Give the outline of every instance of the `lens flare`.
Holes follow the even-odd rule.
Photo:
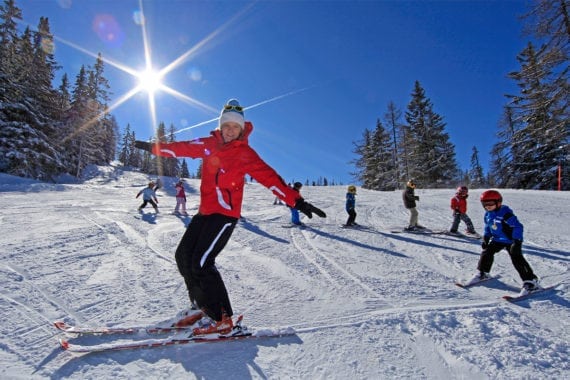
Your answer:
[[[102,41],[112,47],[117,48],[122,46],[124,39],[124,34],[118,23],[112,15],[106,14],[101,14],[94,17],[92,24],[92,29]]]

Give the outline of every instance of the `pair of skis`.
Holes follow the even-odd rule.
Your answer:
[[[291,328],[272,330],[251,330],[241,324],[243,317],[239,316],[233,330],[226,334],[193,335],[191,327],[136,326],[132,327],[93,327],[73,326],[61,321],[54,322],[55,328],[69,336],[91,335],[95,336],[108,335],[156,335],[156,337],[142,340],[122,341],[114,341],[92,345],[84,345],[73,343],[66,339],[59,339],[60,346],[65,350],[77,354],[85,354],[89,353],[154,348],[198,343],[240,340],[255,338],[280,337],[295,334],[295,330]],[[173,335],[163,336],[172,332]]]
[[[462,233],[458,232],[451,232],[447,230],[433,230],[426,228],[421,229],[407,230],[406,229],[400,230],[391,230],[390,233],[407,233],[421,235],[445,235],[463,238],[477,240],[483,237],[479,234],[475,233],[475,234]]]
[[[502,296],[502,300],[503,299],[510,302],[518,302],[555,289],[556,285],[552,286],[539,288],[528,293],[524,295],[506,295]],[[473,281],[466,283],[458,281],[454,284],[464,289],[479,285],[485,282],[498,279],[501,276],[496,276],[494,277],[487,277],[481,280]]]

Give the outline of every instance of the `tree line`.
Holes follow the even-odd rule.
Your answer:
[[[374,128],[365,130],[360,141],[354,142],[354,179],[365,188],[379,190],[395,190],[411,178],[425,187],[451,187],[460,182],[473,187],[488,186],[533,189],[556,189],[561,178],[561,189],[568,190],[570,148],[568,142],[570,119],[568,109],[570,94],[568,81],[570,38],[570,0],[536,0],[529,13],[522,17],[525,31],[533,39],[516,57],[521,69],[507,74],[517,84],[519,92],[507,95],[502,117],[498,123],[497,141],[492,147],[490,172],[485,175],[479,159],[479,150],[473,145],[470,168],[465,171],[459,169],[455,156],[455,147],[450,141],[444,118],[434,111],[434,107],[419,80],[414,83],[410,101],[403,112],[391,101],[382,119],[378,118]],[[60,68],[54,57],[54,41],[47,18],[40,17],[36,32],[28,28],[19,34],[16,25],[23,15],[13,0],[5,0],[0,7],[0,172],[50,181],[58,174],[69,173],[79,177],[87,164],[106,165],[117,157],[124,165],[139,168],[145,173],[185,177],[200,177],[200,167],[193,176],[184,160],[156,157],[134,149],[135,134],[128,124],[121,138],[116,121],[109,111],[110,87],[104,75],[104,63],[100,54],[92,66],[81,66],[72,85],[67,74],[63,75],[59,87],[53,87],[55,74]],[[164,123],[159,123],[154,141],[175,142],[175,131],[172,125],[166,130]],[[304,182],[325,186],[335,183],[325,178]]]
[[[54,41],[47,18],[40,17],[36,32],[27,27],[22,34],[17,31],[17,21],[22,19],[22,13],[13,0],[6,0],[0,7],[0,171],[18,176],[49,180],[60,173],[69,173],[79,177],[86,166],[91,164],[104,165],[109,163],[115,158],[118,127],[115,118],[108,112],[109,84],[104,75],[104,63],[99,54],[93,66],[81,67],[72,86],[67,75],[63,75],[59,87],[54,88],[52,82],[59,67],[54,57]]]
[[[498,123],[497,140],[491,151],[491,165],[489,173],[485,175],[479,160],[479,151],[475,145],[472,149],[470,168],[466,171],[459,170],[455,157],[455,147],[450,143],[443,117],[436,113],[420,82],[416,81],[404,114],[393,102],[389,103],[383,119],[378,119],[374,129],[365,129],[362,138],[354,143],[355,169],[352,175],[365,188],[377,190],[393,190],[401,187],[407,180],[412,178],[423,187],[437,188],[454,186],[459,182],[476,188],[489,186],[528,189],[570,189],[568,164],[570,156],[569,141],[570,117],[569,113],[570,89],[568,78],[570,41],[570,0],[536,0],[530,11],[522,17],[526,34],[534,39],[516,57],[521,69],[508,73],[508,77],[516,82],[519,92],[515,94],[505,94],[507,102],[504,106],[504,114]]]

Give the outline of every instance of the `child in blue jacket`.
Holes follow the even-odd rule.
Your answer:
[[[300,218],[299,210],[290,207],[291,213],[291,222],[296,225],[302,225]],[[295,182],[293,186],[293,190],[294,190],[298,193],[300,193],[300,189],[302,188],[302,183],[298,182]]]
[[[355,204],[356,188],[354,185],[350,185],[347,190],[346,199],[346,203],[345,207],[347,212],[349,216],[347,222],[346,221],[346,226],[351,226],[358,225],[355,223],[355,219],[357,215],[355,211]]]
[[[477,268],[479,272],[473,278],[474,281],[488,277],[493,263],[495,254],[505,248],[510,256],[512,263],[523,281],[523,285],[520,295],[524,295],[539,289],[538,280],[531,267],[522,254],[523,226],[513,212],[508,206],[502,204],[502,196],[497,190],[487,190],[482,193],[480,198],[482,205],[486,211],[484,218],[484,233],[482,245],[482,251]]]

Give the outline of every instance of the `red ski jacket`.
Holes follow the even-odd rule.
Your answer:
[[[451,200],[451,209],[455,211],[457,211],[462,214],[466,214],[467,210],[467,205],[466,198],[460,197],[456,195],[456,196],[452,197]]]
[[[208,215],[217,213],[237,218],[241,216],[241,208],[246,174],[248,174],[258,182],[270,190],[292,208],[301,195],[287,185],[274,169],[264,162],[254,150],[248,144],[248,138],[254,128],[251,122],[246,122],[243,131],[242,136],[238,139],[226,144],[223,141],[220,130],[213,130],[210,136],[189,141],[155,144],[152,149],[153,154],[166,157],[179,157],[202,158],[202,177],[200,189],[200,201],[199,214]]]

